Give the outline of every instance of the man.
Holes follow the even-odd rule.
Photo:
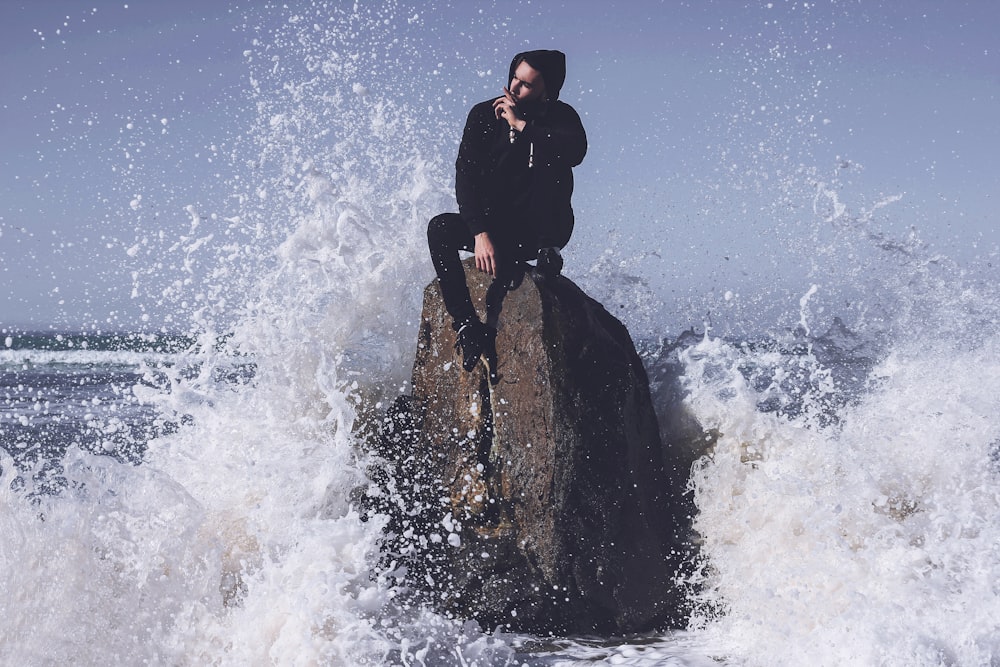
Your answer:
[[[508,287],[519,264],[537,258],[536,271],[543,276],[556,277],[562,269],[561,249],[568,242],[575,222],[570,201],[573,189],[572,168],[581,163],[587,150],[586,134],[575,109],[557,99],[566,74],[564,53],[553,50],[536,50],[516,54],[509,68],[509,85],[503,88],[503,96],[474,105],[468,116],[456,163],[456,192],[460,213],[444,213],[432,219],[427,229],[431,256],[438,277],[445,306],[453,320],[466,371],[471,371],[485,352],[492,377],[495,373],[495,322],[482,323],[472,303],[458,251],[474,251],[476,268],[494,277],[494,286]]]

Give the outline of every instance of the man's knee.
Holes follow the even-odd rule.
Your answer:
[[[452,249],[456,251],[470,245],[466,239],[469,235],[464,222],[459,214],[453,213],[443,213],[429,220],[427,232],[429,246],[433,249]]]
[[[432,218],[428,223],[427,232],[428,239],[430,240],[436,237],[439,238],[446,234],[448,226],[448,218],[453,214],[443,213]]]

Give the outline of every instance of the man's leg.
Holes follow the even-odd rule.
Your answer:
[[[433,264],[440,283],[440,288],[446,309],[453,319],[453,326],[456,331],[473,320],[478,321],[478,316],[471,300],[459,254],[459,250],[474,251],[474,239],[458,213],[443,213],[433,218],[428,225],[428,243]]]
[[[524,262],[511,260],[500,263],[497,275],[489,287],[485,296],[485,306],[486,310],[485,323],[494,328],[497,327],[503,300],[509,292],[519,287],[524,278],[525,271],[532,268]]]
[[[464,271],[458,254],[459,250],[474,251],[474,239],[459,214],[445,213],[432,218],[428,226],[428,241],[431,255],[446,308],[453,320],[452,326],[457,332],[456,348],[461,348],[464,370],[473,371],[481,356],[485,355],[490,373],[490,381],[495,384],[498,379],[496,372],[496,328],[481,322],[472,303]]]

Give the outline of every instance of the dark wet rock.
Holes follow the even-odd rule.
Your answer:
[[[543,633],[630,633],[681,625],[686,617],[683,592],[673,580],[690,553],[690,506],[683,494],[688,470],[663,446],[644,368],[625,327],[566,277],[538,279],[529,274],[504,298],[498,324],[499,383],[491,384],[483,363],[466,373],[454,348],[455,338],[436,281],[426,289],[410,396],[400,398],[383,418],[375,442],[385,465],[374,470],[368,506],[389,516],[385,553],[401,579],[425,592],[427,602],[456,617],[477,619],[482,625]],[[465,264],[474,303],[483,303],[489,279]]]

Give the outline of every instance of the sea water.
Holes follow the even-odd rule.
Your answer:
[[[409,600],[378,552],[382,519],[362,516],[355,501],[370,459],[355,431],[364,419],[407,391],[422,290],[431,277],[421,235],[429,216],[452,207],[448,156],[438,149],[440,127],[405,102],[406,84],[374,94],[361,83],[368,39],[389,53],[414,47],[377,17],[356,8],[319,27],[317,15],[290,15],[246,52],[258,122],[233,146],[234,164],[252,163],[225,184],[238,204],[215,212],[187,206],[188,226],[177,238],[157,234],[155,216],[134,198],[137,238],[127,254],[155,258],[134,276],[137,291],[157,284],[156,303],[190,326],[177,331],[41,333],[7,330],[0,335],[0,519],[3,537],[0,547],[0,656],[10,664],[629,665],[990,665],[1000,660],[1000,595],[994,577],[1000,566],[1000,423],[1000,370],[996,288],[913,240],[891,247],[865,232],[866,211],[852,217],[830,184],[788,185],[781,196],[807,205],[837,238],[822,249],[832,276],[864,277],[868,300],[836,301],[827,285],[809,281],[767,330],[754,333],[717,321],[730,305],[738,321],[755,312],[727,292],[713,315],[678,323],[666,317],[612,245],[589,268],[567,265],[567,274],[628,321],[643,354],[666,439],[699,455],[689,477],[700,547],[687,585],[694,607],[687,629],[638,637],[532,637],[442,616]],[[183,279],[158,281],[164,257],[183,267]],[[128,186],[141,191],[144,175],[139,167]]]
[[[691,630],[663,637],[550,640],[493,633],[396,602],[393,590],[377,573],[377,522],[362,523],[349,501],[349,490],[363,483],[363,466],[348,430],[355,413],[350,389],[335,413],[309,417],[266,386],[264,372],[202,373],[200,388],[188,352],[51,350],[56,336],[35,336],[31,347],[3,350],[3,475],[5,656],[39,664],[120,656],[127,662],[220,663],[435,664],[710,664],[706,655],[735,664],[802,664],[822,655],[824,664],[990,664],[995,654],[996,592],[1000,450],[995,417],[1000,386],[995,339],[966,345],[916,344],[881,352],[836,346],[831,337],[803,338],[787,346],[728,341],[708,336],[682,343],[663,357],[646,356],[650,369],[680,364],[685,406],[714,441],[690,476],[702,545]]]

